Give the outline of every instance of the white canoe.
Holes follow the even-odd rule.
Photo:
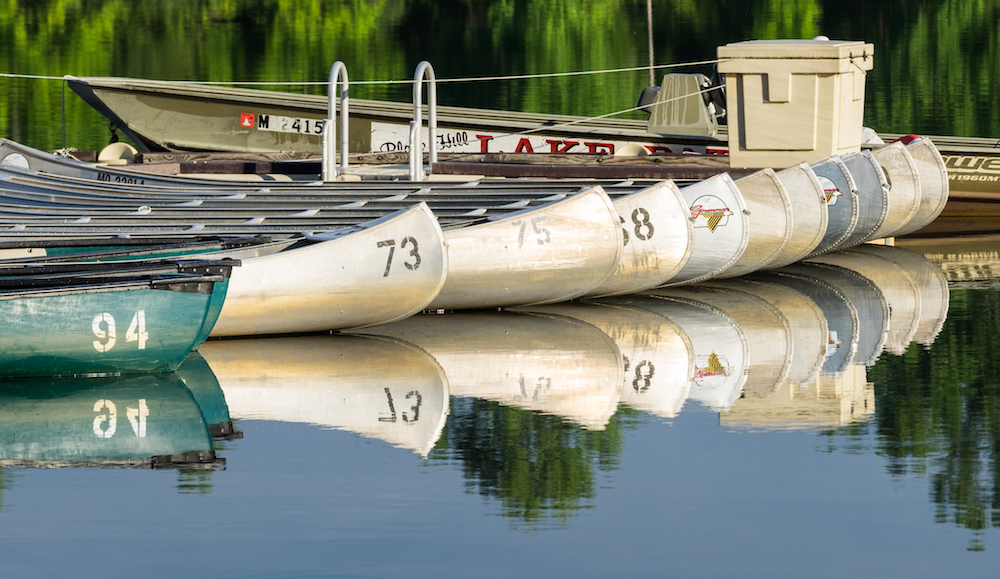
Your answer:
[[[693,228],[688,208],[677,186],[671,181],[665,181],[632,194],[614,198],[613,203],[619,215],[623,236],[623,255],[615,272],[606,282],[587,295],[602,296],[632,293],[658,286],[670,280],[687,262],[693,251]]]
[[[828,252],[845,240],[854,231],[858,218],[858,189],[850,172],[841,159],[836,156],[811,164],[811,168],[817,176],[823,188],[827,201],[828,220],[826,232],[820,242],[809,255],[816,255]]]
[[[430,353],[446,371],[452,395],[492,400],[505,405],[555,415],[589,429],[602,430],[616,411],[621,394],[623,377],[620,352],[613,341],[596,327],[573,319],[552,315],[505,312],[475,312],[438,315],[431,314],[417,316],[391,324],[359,330],[364,333],[390,336],[414,344]]]
[[[450,395],[446,376],[433,357],[416,347],[393,339],[368,336],[315,335],[311,336],[208,341],[199,352],[212,369],[224,393],[231,417],[240,419],[294,422],[353,432],[428,456],[441,434],[449,411]]]
[[[745,250],[737,260],[717,277],[737,277],[765,267],[779,257],[792,238],[793,232],[792,207],[788,192],[774,170],[767,168],[735,181],[742,195],[748,217],[749,235]]]
[[[860,244],[872,238],[873,234],[883,223],[888,211],[888,196],[889,188],[885,173],[871,152],[867,151],[841,156],[842,160],[850,172],[858,190],[857,203],[857,219],[853,230],[847,236],[832,247],[831,251],[849,248]]]
[[[583,192],[532,210],[514,213],[485,223],[446,230],[444,236],[448,249],[448,276],[442,291],[431,304],[431,309],[455,309],[488,308],[564,301],[584,295],[605,283],[616,271],[623,252],[623,237],[618,214],[610,199],[601,187],[592,187]]]
[[[914,216],[894,234],[898,237],[920,230],[930,224],[943,210],[948,199],[949,189],[949,183],[947,171],[944,161],[936,147],[929,138],[924,137],[909,143],[906,147],[917,167],[921,188],[921,193],[919,207]]]
[[[694,283],[720,275],[736,262],[746,249],[750,232],[745,203],[737,185],[728,174],[721,174],[680,189],[689,210],[693,228],[693,247],[691,255],[684,267],[664,285],[673,285]]]
[[[919,207],[922,194],[917,166],[907,148],[900,142],[895,142],[889,145],[873,150],[873,154],[885,173],[890,185],[888,200],[887,215],[881,226],[871,235],[870,239],[878,239],[895,236],[900,229],[914,217]]]
[[[792,230],[789,241],[779,253],[770,262],[763,264],[762,268],[776,268],[799,261],[814,251],[826,234],[828,223],[827,201],[823,187],[816,174],[807,163],[801,163],[795,166],[779,171],[777,175],[789,195],[791,206],[791,224]]]
[[[371,223],[352,231],[337,231],[326,241],[261,257],[246,259],[230,281],[226,301],[211,336],[234,336],[319,331],[357,327],[385,323],[410,316],[426,308],[444,285],[448,270],[448,262],[440,226],[425,203]]]

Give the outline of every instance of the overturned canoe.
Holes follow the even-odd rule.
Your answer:
[[[735,263],[745,252],[749,238],[749,226],[745,203],[737,185],[727,174],[721,174],[680,189],[689,208],[693,231],[693,246],[691,255],[684,267],[664,285],[673,285],[694,283],[720,275]]]
[[[773,169],[763,169],[751,175],[735,181],[744,202],[748,219],[748,240],[745,250],[737,260],[717,277],[737,277],[764,267],[778,258],[791,239],[793,231],[792,207],[789,194]]]
[[[185,271],[186,266],[161,264],[127,271],[117,268],[91,269],[81,272],[53,266],[8,268],[0,273],[0,316],[4,330],[0,335],[0,376],[48,376],[168,372],[174,370],[210,331],[227,288],[227,275],[233,264],[211,266],[214,272]]]
[[[484,308],[564,301],[584,295],[605,283],[616,271],[623,252],[623,232],[614,205],[601,187],[593,187],[581,193],[533,210],[515,213],[481,224],[447,230],[444,235],[448,248],[448,276],[441,291],[430,305],[430,309],[457,309]]]
[[[894,234],[900,236],[915,232],[929,225],[943,211],[948,199],[949,187],[949,180],[946,166],[940,153],[930,139],[925,137],[910,142],[906,147],[917,167],[921,188],[921,192],[919,206],[913,217]]]
[[[686,264],[693,250],[693,228],[685,202],[677,186],[671,181],[664,181],[646,189],[612,199],[621,221],[624,247],[618,267],[611,277],[588,295],[599,296],[632,293],[657,286],[667,282]]]
[[[886,216],[881,226],[871,235],[869,239],[879,239],[897,235],[898,231],[913,218],[919,207],[922,194],[917,166],[908,150],[902,143],[897,141],[889,145],[873,150],[872,153],[884,172],[889,183],[888,205]]]
[[[775,268],[799,261],[815,250],[826,234],[828,223],[827,197],[817,175],[807,163],[801,163],[776,173],[779,179],[789,193],[789,200],[791,208],[790,220],[792,230],[787,244],[770,261],[763,264],[761,268]]]
[[[857,201],[857,217],[853,230],[845,237],[831,248],[830,252],[855,246],[869,240],[884,221],[888,210],[888,183],[883,170],[870,151],[863,152],[841,156],[842,160],[850,172],[858,190]]]
[[[369,223],[353,231],[339,231],[321,237],[319,242],[244,261],[243,266],[231,280],[228,294],[212,336],[252,335],[331,330],[385,323],[410,316],[428,306],[444,285],[448,270],[448,260],[440,227],[427,205],[421,204],[408,210]]]
[[[853,233],[858,219],[858,188],[849,169],[839,157],[831,157],[809,165],[817,176],[823,188],[827,201],[828,220],[826,233],[810,255],[817,255],[831,251]]]

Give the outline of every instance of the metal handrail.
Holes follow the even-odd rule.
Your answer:
[[[346,173],[348,165],[349,93],[349,84],[346,66],[342,61],[336,61],[331,68],[328,84],[328,117],[322,132],[322,181],[333,181]],[[341,79],[344,84],[339,87],[341,119],[340,131],[341,147],[341,158],[339,172],[335,169],[337,145],[333,137],[336,124],[336,108],[334,97]]]
[[[415,181],[424,179],[422,147],[422,92],[424,79],[426,75],[429,85],[428,94],[428,118],[430,163],[431,168],[437,160],[436,141],[436,130],[437,126],[436,113],[436,79],[433,68],[429,62],[423,61],[418,64],[415,72],[413,92],[415,130],[410,131],[409,165],[410,171],[410,179]]]

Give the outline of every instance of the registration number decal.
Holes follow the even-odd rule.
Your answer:
[[[322,134],[326,119],[314,119],[263,114],[256,114],[256,124],[253,120],[255,115],[247,113],[241,113],[241,126],[255,126],[259,130],[275,132],[317,135]]]

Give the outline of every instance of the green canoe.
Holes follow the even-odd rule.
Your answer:
[[[221,310],[227,287],[228,275],[235,261],[212,262],[166,262],[135,264],[64,264],[35,267],[0,268],[0,376],[7,377],[144,373],[174,371],[190,351],[200,345],[209,334]]]

